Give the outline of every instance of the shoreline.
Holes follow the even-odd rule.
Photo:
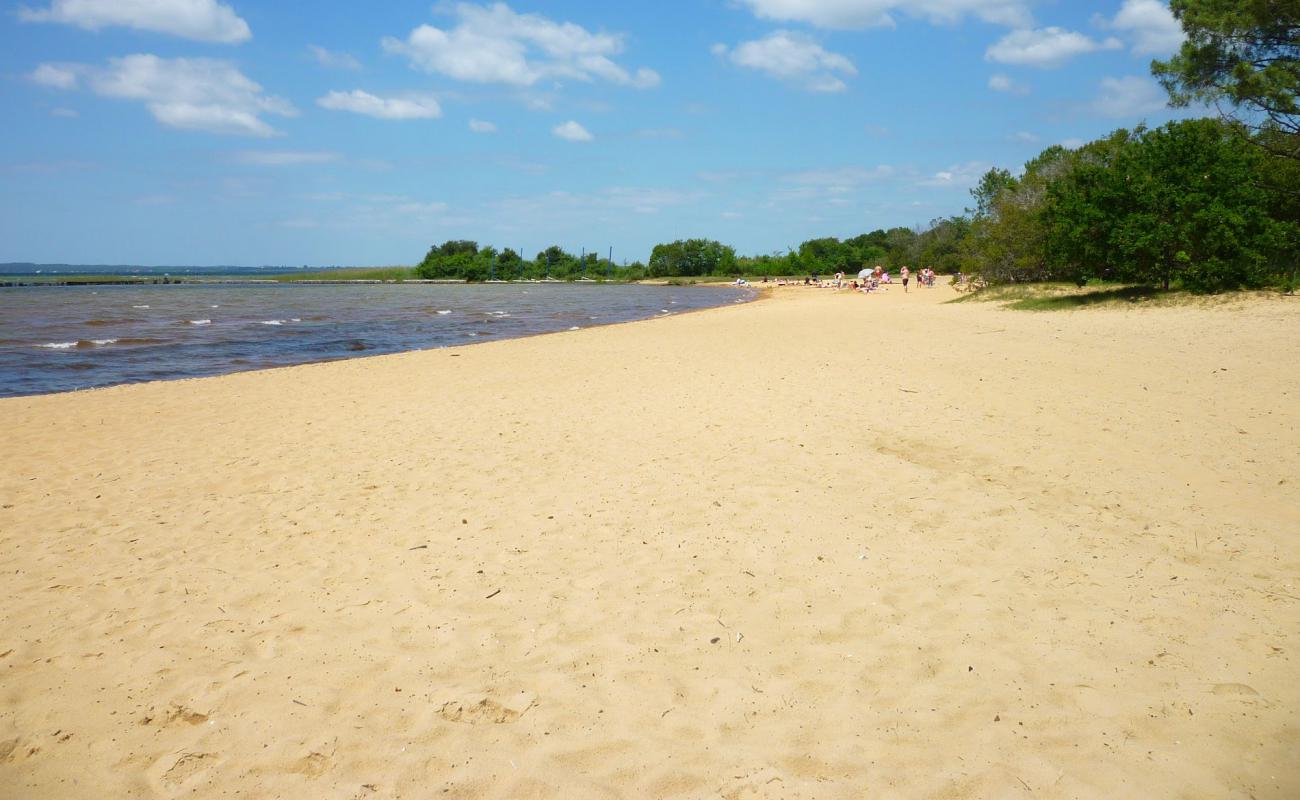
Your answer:
[[[409,352],[419,352],[472,346],[497,341],[506,341],[574,331],[572,327],[521,333],[483,341],[471,341],[376,353],[351,355],[303,361],[297,363],[268,366],[252,366],[210,375],[190,375],[139,381],[126,381],[59,391],[4,395],[0,393],[0,402],[17,397],[37,397],[58,394],[79,393],[130,385],[221,377],[228,375],[314,364],[332,363],[360,358],[372,358]],[[739,287],[732,284],[694,284],[702,288],[732,288],[735,296],[730,302],[696,308],[689,307],[674,311],[670,314],[654,314],[644,317],[583,325],[579,329],[596,328],[659,319],[753,302],[762,299],[765,295],[764,290],[753,287]],[[367,281],[354,282],[342,282],[338,285],[379,283]],[[297,282],[312,286],[323,285],[315,282]],[[450,283],[445,281],[424,281],[420,283]],[[543,283],[525,281],[518,284]]]
[[[541,336],[217,376],[3,400],[11,431],[0,444],[0,564],[12,594],[0,617],[0,783],[30,796],[447,796],[810,797],[1011,795],[1292,797],[1298,792],[1295,662],[1300,642],[1295,582],[1300,574],[1300,408],[1300,319],[1289,303],[1028,315],[981,303],[942,304],[956,293],[941,287],[905,295],[768,290],[763,301]]]

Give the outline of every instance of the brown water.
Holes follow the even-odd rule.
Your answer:
[[[202,376],[383,353],[451,346],[653,317],[752,299],[748,291],[711,287],[544,284],[441,285],[415,284],[375,285],[220,285],[0,288],[0,396],[49,393],[126,383]]]

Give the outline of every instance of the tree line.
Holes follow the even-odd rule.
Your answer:
[[[1275,285],[1297,289],[1300,246],[1300,1],[1171,0],[1169,7],[1187,35],[1178,53],[1150,67],[1176,107],[1199,103],[1217,108],[1219,117],[1177,121],[1155,128],[1121,129],[1075,149],[1048,147],[1017,172],[991,168],[971,192],[975,207],[923,227],[879,229],[846,239],[818,238],[770,255],[737,256],[733,247],[703,238],[655,245],[648,262],[619,266],[593,254],[578,257],[552,246],[527,262],[518,253],[455,240],[433,247],[415,272],[423,278],[632,280],[682,276],[788,276],[850,273],[879,264],[894,271],[905,265],[981,277],[989,283],[1104,280],[1206,291]]]
[[[655,245],[647,263],[620,265],[591,253],[579,257],[553,245],[528,261],[509,248],[498,250],[468,241],[450,241],[432,248],[415,271],[421,277],[476,281],[546,279],[638,280],[647,278],[828,275],[880,265],[895,271],[903,265],[978,276],[991,283],[1102,280],[1209,291],[1274,285],[1295,286],[1300,248],[1300,160],[1276,155],[1273,151],[1290,146],[1287,133],[1271,129],[1250,131],[1234,121],[1192,118],[1153,128],[1122,129],[1073,150],[1053,145],[1028,162],[1018,176],[998,167],[985,173],[971,193],[975,205],[962,215],[935,220],[925,227],[878,229],[850,238],[819,237],[773,255],[738,256],[732,247],[713,240],[693,239]]]

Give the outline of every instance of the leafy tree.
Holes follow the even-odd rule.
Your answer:
[[[1170,123],[1153,131],[1120,132],[1084,148],[1069,176],[1048,189],[1052,199],[1047,212],[1050,252],[1058,265],[1081,278],[1095,276],[1170,287],[1174,280],[1195,291],[1214,291],[1241,286],[1256,286],[1266,282],[1273,254],[1286,239],[1286,226],[1269,215],[1270,196],[1256,182],[1266,155],[1248,144],[1232,127],[1211,118]]]
[[[651,277],[719,275],[730,275],[736,272],[737,262],[734,249],[713,240],[692,239],[656,245],[651,254],[648,269]]]
[[[1014,188],[1016,180],[1007,169],[993,168],[983,175],[975,187],[971,189],[970,193],[977,203],[973,211],[977,218],[992,216],[995,211],[995,203],[999,195],[1009,189]]]
[[[1300,159],[1300,4],[1300,0],[1171,0],[1170,8],[1188,36],[1178,53],[1166,61],[1153,62],[1152,71],[1169,93],[1173,106],[1185,106],[1196,100],[1217,105],[1224,101],[1240,113],[1237,120],[1253,123],[1266,119],[1267,124],[1289,134],[1278,151],[1294,159]]]

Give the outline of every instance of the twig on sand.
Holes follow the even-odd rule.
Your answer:
[[[501,593],[502,589],[498,588],[493,592],[485,597],[485,599],[490,599],[496,596]]]
[[[917,390],[909,389],[907,388],[899,387],[899,390],[906,393],[918,394],[920,392]]]
[[[428,544],[423,544],[413,547],[407,549],[411,551],[423,549],[428,549]]]
[[[1032,794],[1033,790],[1029,785],[1018,776],[1016,776],[1017,781],[1021,783],[1024,788]]]

